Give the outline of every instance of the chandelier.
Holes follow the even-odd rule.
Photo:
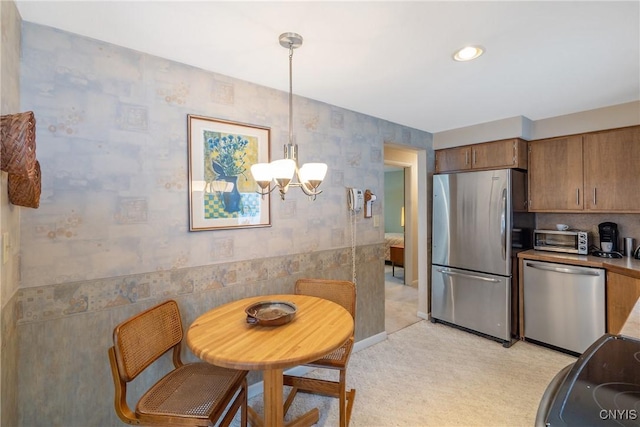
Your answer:
[[[278,187],[282,201],[285,199],[285,195],[289,187],[299,187],[311,200],[315,200],[317,195],[321,193],[318,188],[324,179],[327,171],[327,163],[307,163],[298,168],[298,146],[294,143],[293,132],[293,104],[292,81],[292,66],[293,50],[301,46],[303,41],[299,34],[288,32],[279,35],[279,42],[282,47],[288,48],[289,52],[289,128],[288,143],[284,145],[284,158],[267,163],[258,163],[251,166],[251,173],[260,188],[258,192],[263,198]],[[275,185],[271,186],[273,180]]]

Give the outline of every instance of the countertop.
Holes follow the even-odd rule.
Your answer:
[[[603,268],[608,271],[637,279],[640,279],[640,260],[629,257],[625,257],[616,259],[603,258],[589,255],[580,255],[542,251],[532,249],[518,253],[519,258],[551,262],[586,266],[590,267]]]

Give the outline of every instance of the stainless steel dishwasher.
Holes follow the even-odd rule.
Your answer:
[[[533,340],[575,353],[583,353],[590,345],[605,333],[605,269],[536,261],[524,260],[524,334],[526,340]]]

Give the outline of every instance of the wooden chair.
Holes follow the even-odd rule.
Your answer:
[[[340,347],[331,353],[318,360],[304,365],[312,367],[339,370],[339,381],[332,381],[289,375],[284,375],[283,380],[284,385],[293,387],[284,404],[284,412],[286,413],[298,392],[321,394],[339,398],[340,427],[345,427],[349,425],[356,389],[346,390],[346,376],[347,366],[355,339],[353,335]],[[354,283],[347,281],[316,279],[299,279],[295,285],[295,293],[314,296],[330,300],[341,305],[351,314],[355,322],[356,306],[356,289]]]
[[[247,427],[247,371],[233,370],[215,366],[204,362],[183,364],[180,354],[183,332],[181,319],[177,303],[172,299],[140,313],[118,325],[115,329],[113,335],[114,346],[109,349],[109,357],[115,389],[115,410],[120,419],[127,424],[146,425],[201,426],[214,426],[222,417],[221,426],[229,426],[239,408],[241,412],[241,422],[243,427]],[[173,349],[173,364],[175,368],[154,384],[139,400],[134,413],[127,404],[127,384],[163,355]]]

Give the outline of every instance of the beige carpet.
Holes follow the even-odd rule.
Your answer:
[[[418,310],[418,289],[404,284],[404,269],[396,267],[396,277],[392,276],[392,266],[385,266],[385,331],[390,334],[422,320],[416,314]]]
[[[406,302],[387,299],[385,301],[385,331],[389,334],[394,333],[410,325],[423,320],[416,315],[417,311],[417,302]]]
[[[384,341],[353,354],[349,365],[348,385],[357,389],[351,425],[367,427],[386,426],[533,426],[540,398],[549,382],[560,369],[573,362],[576,358],[524,342],[518,342],[508,349],[496,342],[451,327],[422,320],[391,335]],[[321,416],[318,426],[336,426],[338,418],[337,400],[331,398],[300,393],[289,412],[288,420],[314,407],[319,407]],[[249,404],[262,414],[262,394],[250,399]],[[326,373],[316,370],[308,375],[316,377],[326,377]]]

